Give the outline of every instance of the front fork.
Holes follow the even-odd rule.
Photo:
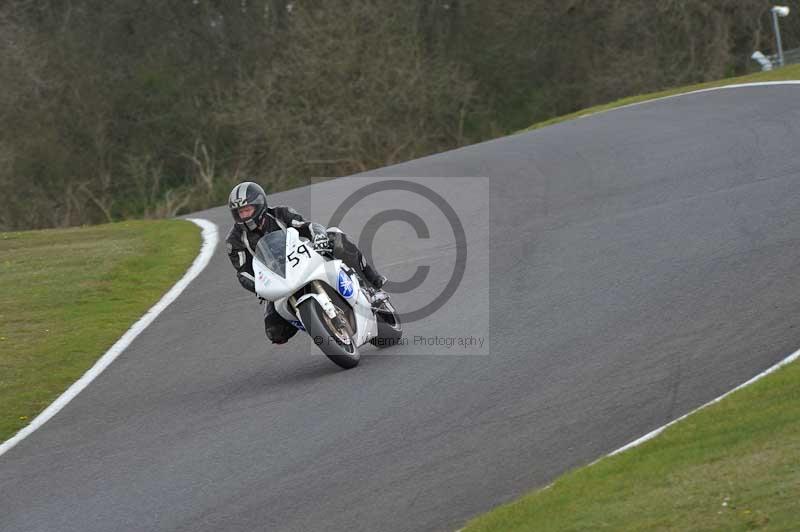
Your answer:
[[[316,295],[306,294],[301,297],[299,303],[295,296],[290,297],[289,301],[296,316],[297,314],[297,306],[303,301],[311,297],[315,298],[323,310],[330,319],[335,319],[337,315],[336,309],[327,293],[324,289],[319,281],[315,280],[310,283],[310,284]]]

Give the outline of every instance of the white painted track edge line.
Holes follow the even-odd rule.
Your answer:
[[[660,434],[666,429],[672,425],[681,421],[701,410],[720,401],[731,394],[750,385],[764,377],[800,358],[800,349],[774,365],[765,370],[761,373],[714,399],[681,416],[627,444],[595,460],[583,467],[590,467],[607,458],[624,452],[630,449],[638,446],[654,438]],[[552,488],[557,479],[544,486],[534,491],[539,492]],[[462,532],[463,528],[455,531]]]
[[[637,446],[655,437],[667,428],[672,425],[711,405],[716,403],[733,393],[748,386],[788,364],[800,358],[800,349],[754,377],[712,400],[702,405],[674,420],[658,428],[606,455],[606,457],[615,455]]]
[[[783,80],[781,81],[772,81],[741,83],[737,83],[715,87],[711,87],[644,100],[606,109],[580,114],[571,119],[551,125],[565,124],[572,121],[603,114],[632,107],[644,105],[661,101],[696,94],[729,89],[764,86],[795,85],[800,85],[800,80]],[[532,133],[544,128],[529,130],[523,130],[519,133]]]
[[[8,440],[0,444],[0,457],[24,439],[43,425],[63,408],[82,391],[110,365],[132,342],[143,331],[171,304],[206,267],[210,261],[216,248],[218,240],[218,230],[216,225],[208,220],[190,218],[187,220],[201,227],[202,246],[199,253],[183,277],[152,307],[137,321],[133,324],[117,342],[109,348],[83,376],[75,382],[52,403],[26,426]]]

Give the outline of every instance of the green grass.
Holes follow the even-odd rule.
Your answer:
[[[464,529],[469,532],[560,531],[747,530],[800,531],[800,364],[794,363],[674,425],[652,440],[634,449],[565,474],[546,489],[536,491],[473,520]],[[589,114],[650,99],[733,83],[800,79],[800,64],[773,71],[628,98],[536,124],[530,130]]]
[[[535,492],[472,521],[465,530],[471,532],[497,531],[670,530],[800,530],[800,365],[795,363],[672,426],[656,438],[634,449],[562,476],[549,488]]]
[[[580,110],[570,114],[553,118],[533,125],[522,131],[529,131],[584,116],[601,112],[626,105],[702,89],[723,86],[738,83],[769,81],[775,81],[796,80],[800,79],[800,65],[792,65],[783,68],[767,72],[761,72],[749,75],[703,83],[695,85],[670,89],[659,92],[628,97],[608,103]]]
[[[189,221],[136,221],[73,229],[0,233],[0,441],[7,439],[24,426],[85,372],[98,358],[182,276],[197,254],[200,244],[200,230]]]

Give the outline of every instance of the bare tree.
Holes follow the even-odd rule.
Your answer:
[[[371,169],[514,131],[542,119],[620,97],[747,72],[752,50],[773,51],[768,0],[502,0],[414,0],[406,3],[383,0],[199,0],[175,2],[156,0],[6,0],[0,7],[0,147],[0,230],[91,223],[136,216],[169,215],[222,202],[232,182],[244,175],[261,179],[275,191],[320,176],[333,176]],[[781,21],[786,47],[800,46],[800,16]]]
[[[426,54],[422,38],[407,29],[415,16],[414,9],[399,7],[389,10],[367,0],[348,2],[339,0],[313,6],[300,5],[291,13],[290,38],[284,49],[253,76],[241,80],[222,118],[238,126],[242,140],[240,154],[255,171],[270,178],[275,186],[283,186],[290,177],[308,177],[326,173],[336,175],[361,171],[458,145],[467,141],[463,127],[464,117],[471,109],[474,84],[459,65],[446,59]]]

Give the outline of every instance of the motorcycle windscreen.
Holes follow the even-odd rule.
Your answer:
[[[271,271],[285,278],[286,256],[286,244],[287,232],[284,230],[279,230],[267,234],[259,240],[256,250],[255,258]]]

